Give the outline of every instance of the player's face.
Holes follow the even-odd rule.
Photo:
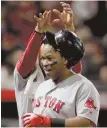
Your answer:
[[[67,69],[66,66],[66,62],[64,58],[63,59],[59,52],[54,50],[54,49],[51,45],[47,44],[42,44],[40,51],[40,62],[43,69],[46,75],[54,80],[57,79],[59,78],[57,77],[62,77],[60,76],[64,74],[61,72],[63,72]]]

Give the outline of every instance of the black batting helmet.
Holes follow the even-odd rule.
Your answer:
[[[70,68],[70,67],[75,65],[78,61],[82,59],[84,55],[84,47],[82,42],[76,35],[76,34],[71,31],[67,30],[60,30],[60,31],[55,34],[54,34],[50,32],[46,32],[45,35],[45,36],[42,42],[45,43],[47,43],[53,46],[54,49],[59,51],[64,58],[68,60],[68,64],[67,67]]]

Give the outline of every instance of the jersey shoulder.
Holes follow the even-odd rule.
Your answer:
[[[90,80],[84,76],[80,74],[79,76],[81,77],[81,80],[83,84],[89,86],[87,87],[92,87],[90,86],[95,87],[95,85],[90,81],[92,80]]]
[[[81,77],[81,83],[82,83],[80,87],[81,88],[83,88],[81,89],[87,92],[92,91],[94,93],[95,93],[99,95],[98,91],[94,84],[87,78],[84,76],[80,74],[79,77]]]

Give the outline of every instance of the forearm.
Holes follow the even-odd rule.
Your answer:
[[[79,116],[72,118],[70,118],[65,120],[65,127],[91,127],[96,125],[93,123],[88,119],[83,117],[77,117]]]
[[[24,78],[27,76],[28,76],[29,73],[32,72],[33,69],[35,65],[37,58],[38,54],[41,44],[41,38],[45,35],[34,33],[36,32],[33,32],[30,37],[28,41],[28,44],[22,56],[18,62],[16,66],[17,69],[21,76]]]
[[[95,126],[89,119],[82,117],[76,117],[72,118],[66,119],[52,118],[51,121],[51,126],[54,127],[90,127]]]

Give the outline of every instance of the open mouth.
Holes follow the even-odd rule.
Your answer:
[[[43,67],[44,71],[49,72],[52,70],[50,67],[44,67],[44,69]]]
[[[50,72],[52,70],[50,69],[44,69],[45,72]]]
[[[45,74],[48,76],[50,76],[51,72],[51,70],[44,70]]]

